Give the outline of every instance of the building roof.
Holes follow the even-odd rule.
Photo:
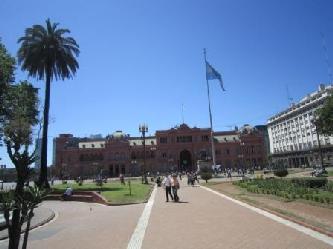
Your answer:
[[[128,139],[130,146],[144,145],[143,144],[143,139],[140,137],[131,137],[133,138],[129,138],[129,141]],[[157,144],[156,137],[150,136],[149,137],[145,137],[145,143],[147,146],[150,145],[155,145]]]
[[[267,124],[269,124],[273,123],[290,115],[297,111],[306,107],[308,107],[325,99],[330,95],[332,94],[333,90],[333,84],[332,84],[325,86],[324,84],[320,84],[317,91],[311,93],[307,95],[303,98],[297,103],[293,103],[290,107],[283,111],[278,113],[275,115],[269,118]]]

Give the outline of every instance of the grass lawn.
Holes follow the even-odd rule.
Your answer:
[[[140,203],[145,202],[149,197],[150,192],[152,185],[141,184],[141,181],[131,181],[131,189],[132,187],[131,196],[130,193],[128,184],[126,181],[126,185],[122,185],[119,181],[113,181],[108,183],[107,183],[100,187],[93,183],[83,183],[82,187],[77,184],[62,184],[56,185],[52,188],[57,192],[63,192],[67,187],[71,187],[75,191],[75,190],[84,191],[98,191],[107,199],[109,203],[114,204],[121,204]]]

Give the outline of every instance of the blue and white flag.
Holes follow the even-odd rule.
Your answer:
[[[225,91],[223,84],[223,81],[221,76],[219,72],[217,72],[206,60],[206,78],[207,80],[211,80],[218,79],[220,83],[220,85],[223,91]]]

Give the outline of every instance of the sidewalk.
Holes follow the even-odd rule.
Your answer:
[[[31,221],[30,229],[33,229],[46,223],[53,219],[55,215],[54,211],[49,208],[48,208],[41,206],[34,210],[34,214],[35,214]],[[5,230],[0,231],[0,240],[2,240],[8,238],[8,229],[3,229]],[[22,230],[23,232],[26,227],[26,223],[24,223],[22,227]]]
[[[185,248],[203,248],[208,249],[219,248],[238,248],[246,249],[269,248],[273,249],[290,248],[298,248],[302,249],[309,248],[317,249],[332,248],[327,244],[263,216],[230,201],[220,197],[199,187],[189,187],[185,185],[187,179],[183,179],[181,188],[179,194],[181,202],[177,203],[170,202],[166,203],[164,190],[160,187],[158,190],[143,243],[142,248],[147,249],[161,248],[165,249],[178,247]]]

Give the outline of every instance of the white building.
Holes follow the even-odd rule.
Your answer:
[[[267,124],[270,143],[270,151],[273,161],[278,162],[290,167],[309,166],[319,165],[319,155],[318,136],[321,145],[325,163],[332,163],[333,155],[333,137],[318,135],[317,136],[316,127],[313,122],[316,110],[322,106],[324,102],[333,92],[333,85],[326,85],[321,84],[318,90],[306,96],[299,102],[291,105],[288,109],[277,114],[269,119]]]

